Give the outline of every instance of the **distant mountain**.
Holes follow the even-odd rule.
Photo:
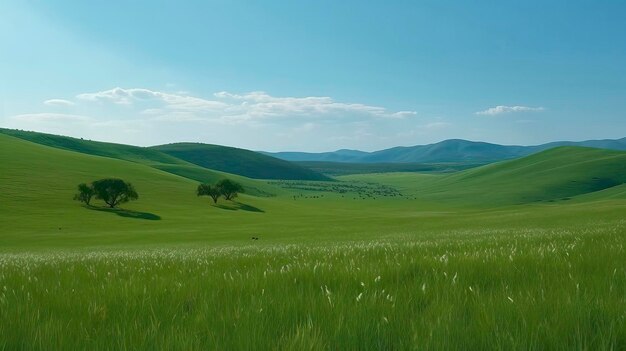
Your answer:
[[[374,152],[363,158],[363,162],[391,162],[395,163],[402,162],[418,162],[423,163],[446,162],[486,162],[518,157],[523,156],[528,154],[523,147],[515,146],[505,146],[481,142],[474,142],[463,140],[453,139],[434,144],[421,146],[405,147],[398,147]]]
[[[309,169],[284,160],[248,150],[223,146],[198,143],[176,143],[151,147],[148,149],[157,151],[205,168],[241,175],[251,178],[262,179],[307,180],[331,180],[328,177]]]
[[[339,150],[334,152],[316,153],[292,152],[264,153],[275,157],[290,161],[315,161],[361,163],[444,163],[448,162],[459,163],[484,163],[516,158],[529,155],[537,152],[560,146],[578,146],[617,150],[626,150],[626,138],[614,140],[593,140],[577,142],[562,141],[533,146],[520,146],[502,145],[483,142],[478,142],[456,139],[446,140],[438,143],[405,147],[398,147],[372,152],[366,152],[354,150]]]

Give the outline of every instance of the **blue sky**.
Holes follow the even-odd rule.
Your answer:
[[[327,151],[343,148],[373,150],[402,145],[426,144],[452,138],[525,145],[552,141],[626,137],[626,2],[612,1],[472,1],[236,1],[97,1],[0,1],[0,126],[140,145],[151,145],[180,141],[196,141],[263,150]]]

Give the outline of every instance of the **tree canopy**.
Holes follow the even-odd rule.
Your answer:
[[[216,185],[220,190],[222,194],[226,200],[231,200],[236,197],[239,193],[244,191],[243,186],[236,182],[229,179],[224,179],[219,181]]]
[[[234,181],[228,179],[224,179],[219,181],[214,185],[208,184],[202,184],[198,185],[197,190],[197,196],[210,196],[213,200],[216,204],[218,200],[222,195],[226,200],[231,200],[235,198],[238,194],[244,191],[244,189],[242,185]]]
[[[220,188],[215,185],[205,184],[199,184],[197,190],[197,196],[210,196],[213,200],[216,204],[219,198],[222,194]]]
[[[103,200],[111,209],[122,203],[125,203],[129,201],[138,199],[138,194],[131,184],[120,179],[113,178],[103,179],[95,181],[91,184],[95,193],[95,198]]]
[[[86,183],[82,183],[78,185],[78,193],[74,196],[74,200],[76,200],[84,203],[88,206],[90,206],[90,202],[95,193],[93,186],[85,184]]]

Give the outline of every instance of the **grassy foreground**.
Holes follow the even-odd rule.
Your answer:
[[[3,254],[0,258],[0,348],[8,350],[169,349],[284,349],[291,350],[344,349],[503,349],[618,350],[626,345],[626,222],[620,221],[607,226],[575,230],[475,231],[442,233],[420,239],[410,237],[332,245],[286,245],[140,250]]]

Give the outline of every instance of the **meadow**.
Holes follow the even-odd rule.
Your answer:
[[[193,193],[198,181],[147,164],[62,150],[0,135],[0,326],[0,350],[178,349],[182,350],[227,349],[323,350],[328,349],[384,349],[617,350],[626,348],[626,191],[622,182],[625,153],[579,149],[560,149],[521,159],[445,175],[405,173],[349,175],[332,182],[266,181],[238,178],[256,192],[214,205]],[[118,176],[133,182],[141,197],[118,211],[84,207],[71,199],[77,184],[106,176]]]

